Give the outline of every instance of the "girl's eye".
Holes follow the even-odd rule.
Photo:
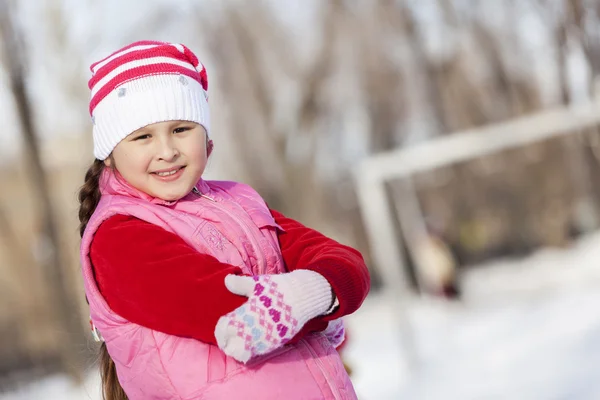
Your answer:
[[[181,133],[189,130],[192,128],[186,127],[179,127],[173,130],[174,133]]]
[[[135,138],[134,140],[142,140],[150,138],[150,135],[148,134],[143,134],[145,135],[141,135]]]

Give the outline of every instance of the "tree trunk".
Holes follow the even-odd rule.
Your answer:
[[[4,50],[4,61],[8,71],[10,89],[13,94],[20,124],[27,164],[38,203],[41,229],[41,240],[48,249],[40,259],[41,267],[45,274],[53,305],[51,312],[60,327],[59,331],[60,355],[64,370],[76,381],[82,381],[82,368],[84,364],[84,353],[79,349],[83,347],[85,335],[77,304],[67,282],[66,270],[63,266],[66,259],[61,252],[58,227],[46,175],[41,159],[39,145],[32,119],[32,106],[26,90],[24,71],[26,63],[21,36],[11,18],[9,5],[3,0],[0,4],[0,23],[2,43]]]

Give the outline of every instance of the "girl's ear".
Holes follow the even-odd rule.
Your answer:
[[[112,169],[113,168],[115,168],[115,164],[114,159],[111,153],[104,161],[105,166]]]
[[[214,147],[214,144],[212,140],[208,140],[207,147],[207,158],[211,155]]]

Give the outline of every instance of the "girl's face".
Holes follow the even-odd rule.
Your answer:
[[[206,130],[202,126],[194,122],[180,121],[167,121],[152,124],[134,131],[117,145],[113,151],[111,157],[105,160],[105,165],[114,167],[130,185],[154,197],[169,201],[175,201],[189,194],[203,173],[211,150],[207,150]]]

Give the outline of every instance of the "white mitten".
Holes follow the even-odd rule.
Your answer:
[[[296,270],[288,273],[267,275],[249,276],[228,275],[225,279],[225,285],[233,293],[248,297],[246,303],[219,319],[215,329],[215,338],[220,349],[226,354],[241,362],[246,362],[254,356],[266,354],[284,345],[300,331],[307,321],[328,312],[332,302],[332,290],[326,279],[318,273],[310,270]]]
[[[323,333],[332,345],[337,348],[344,342],[345,336],[345,329],[343,321],[341,318],[329,321],[327,328],[323,332]]]

